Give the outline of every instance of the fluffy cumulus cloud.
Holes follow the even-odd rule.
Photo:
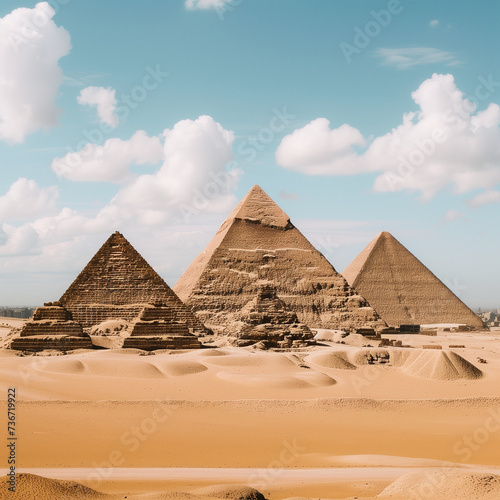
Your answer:
[[[63,73],[58,63],[61,58],[69,53],[71,46],[69,33],[63,28],[56,25],[52,19],[55,13],[54,9],[46,2],[40,2],[32,9],[19,7],[0,20],[0,138],[8,142],[22,143],[27,135],[38,130],[52,127],[57,123],[58,113],[55,102],[58,89],[63,80]]]
[[[323,117],[314,120],[302,128],[283,138],[276,152],[276,159],[281,166],[291,170],[306,172],[313,175],[355,174],[363,170],[363,166],[359,164],[359,159],[354,149],[355,146],[365,146],[365,139],[357,129],[345,124],[336,129],[331,129],[329,121]]]
[[[457,66],[462,62],[452,53],[438,49],[429,47],[413,47],[411,48],[382,48],[376,51],[375,55],[382,59],[382,64],[389,66],[393,66],[399,69],[408,69],[413,67],[434,64],[443,64],[449,66]]]
[[[114,112],[116,111],[117,101],[115,95],[115,89],[94,86],[90,86],[81,90],[80,94],[77,98],[78,103],[82,105],[87,105],[96,108],[99,120],[110,127],[116,127],[119,123],[118,115]]]
[[[109,139],[101,146],[89,143],[82,150],[53,160],[52,170],[58,175],[72,181],[103,181],[122,183],[122,188],[102,211],[99,217],[108,220],[110,224],[125,220],[139,220],[141,224],[154,225],[179,217],[187,222],[197,213],[224,211],[236,201],[233,192],[242,173],[238,168],[231,168],[233,132],[226,130],[210,116],[200,116],[197,120],[181,120],[171,129],[166,129],[159,137],[150,137],[143,131],[136,132],[129,140]],[[133,165],[160,164],[155,172],[141,175],[132,172],[131,167]]]
[[[213,9],[217,10],[222,9],[226,6],[236,2],[236,1],[241,2],[241,0],[186,0],[185,5],[188,10],[204,10]]]
[[[58,197],[58,189],[56,186],[44,187],[39,187],[35,181],[24,178],[20,178],[12,184],[6,194],[0,197],[0,220],[5,221],[17,219],[28,219],[32,217],[54,213],[56,209],[56,205]]]
[[[0,241],[5,238],[5,243],[0,246],[0,256],[23,256],[37,253],[37,244],[39,240],[39,235],[31,226],[27,224],[20,227],[16,227],[8,224],[3,224],[0,233]]]
[[[101,182],[99,181],[122,183],[132,178],[131,165],[156,165],[163,159],[164,155],[162,143],[160,137],[150,137],[143,131],[137,131],[128,141],[115,138],[108,139],[103,145],[89,143],[80,151],[68,154],[61,158],[56,158],[52,163],[52,170],[59,176],[74,181]]]
[[[476,95],[468,98],[457,88],[452,75],[435,75],[423,82],[412,96],[420,111],[404,114],[401,124],[386,134],[375,138],[362,148],[363,139],[360,132],[347,125],[334,129],[326,128],[328,122],[324,119],[317,119],[283,139],[276,153],[277,162],[285,168],[311,175],[341,175],[375,172],[379,173],[374,183],[374,190],[381,192],[407,190],[419,192],[423,199],[429,199],[441,190],[451,187],[455,193],[462,194],[475,189],[492,190],[500,181],[500,107],[492,102],[481,111],[477,111],[476,101],[485,101],[500,84],[484,77],[476,88]]]
[[[4,224],[0,232],[0,255],[30,254],[38,256],[36,262],[51,262],[60,255],[62,265],[71,265],[71,256],[76,244],[84,245],[104,237],[113,231],[124,229],[128,233],[145,231],[148,238],[156,230],[164,229],[165,223],[183,226],[182,233],[193,231],[200,220],[231,209],[238,202],[233,194],[242,173],[231,164],[234,135],[209,116],[201,116],[195,120],[183,120],[166,130],[158,137],[150,137],[141,130],[127,140],[111,139],[101,146],[91,145],[79,152],[79,158],[66,162],[69,158],[56,159],[52,166],[57,173],[72,181],[101,181],[122,182],[119,191],[105,206],[92,213],[82,213],[65,207],[56,213],[57,188],[39,188],[33,181],[19,179],[0,200],[0,216],[4,220],[21,217],[34,219],[17,226]],[[131,165],[144,163],[157,164],[156,171],[141,175],[132,173]]]
[[[162,135],[164,156],[162,165],[155,173],[141,175],[123,188],[103,211],[103,215],[115,218],[137,219],[143,224],[159,224],[170,218],[180,217],[188,223],[192,216],[201,212],[223,211],[236,201],[232,193],[240,176],[240,170],[228,167],[232,159],[232,144],[234,140],[234,133],[226,130],[210,116],[201,116],[195,120],[184,120],[179,122],[171,129],[166,129]]]

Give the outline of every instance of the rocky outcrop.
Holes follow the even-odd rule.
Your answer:
[[[240,317],[235,319],[240,322],[237,345],[247,345],[261,341],[265,342],[268,347],[295,347],[304,346],[312,341],[313,335],[307,326],[299,322],[297,315],[277,296],[275,287],[271,285],[263,285],[257,293],[256,297],[252,300],[242,309]]]

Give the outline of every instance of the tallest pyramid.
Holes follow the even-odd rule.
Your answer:
[[[286,213],[258,186],[254,186],[229,215],[205,250],[199,254],[174,286],[174,290],[197,314],[208,327],[230,334],[238,334],[238,316],[241,310],[255,298],[263,287],[271,287],[282,302],[296,314],[300,322],[315,328],[348,328],[382,326],[383,322],[365,300],[355,292],[319,251],[315,249],[292,223]]]

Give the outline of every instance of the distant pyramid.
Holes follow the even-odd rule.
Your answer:
[[[387,323],[392,326],[398,326],[402,324],[428,324],[451,323],[465,324],[478,328],[484,327],[481,319],[457,297],[428,269],[388,232],[381,232],[370,243],[350,264],[343,273],[349,284],[365,297]]]
[[[230,214],[206,248],[192,263],[174,286],[174,290],[198,315],[201,320],[210,328],[233,335],[239,335],[238,318],[243,307],[257,296],[262,286],[271,285],[290,311],[296,313],[299,321],[309,327],[326,328],[349,328],[383,326],[383,322],[365,300],[355,292],[319,251],[315,249],[292,223],[286,213],[258,186],[254,186]]]
[[[125,323],[128,337],[121,343],[125,347],[135,347],[143,349],[199,347],[199,341],[191,333],[203,333],[208,331],[199,320],[133,247],[119,232],[115,232],[106,241],[58,301],[37,309],[31,321],[27,322],[21,332],[20,337],[13,342],[12,348],[40,350],[35,348],[44,345],[44,341],[33,337],[45,335],[60,335],[85,337],[90,345],[88,332],[96,326],[111,320],[119,320]],[[61,338],[57,342],[47,343],[56,348],[61,348]],[[77,342],[65,342],[72,346]]]

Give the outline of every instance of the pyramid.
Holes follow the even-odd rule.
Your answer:
[[[385,326],[383,322],[363,297],[359,296],[325,258],[300,232],[291,222],[287,214],[258,186],[254,186],[229,215],[205,250],[199,254],[174,286],[174,290],[197,314],[206,325],[215,331],[235,336],[239,335],[238,316],[245,305],[254,299],[263,285],[273,285],[277,295],[297,316],[299,321],[311,328],[351,329],[358,327]]]
[[[388,232],[381,232],[370,243],[350,264],[343,273],[349,284],[365,297],[387,323],[392,326],[398,326],[404,324],[438,324],[442,323],[465,324],[478,328],[484,327],[481,319],[444,285],[437,277]]]
[[[199,347],[199,342],[192,333],[204,333],[208,331],[194,314],[119,232],[115,232],[106,241],[58,301],[37,309],[31,321],[27,322],[21,331],[19,338],[14,339],[12,348],[39,350],[34,348],[49,345],[54,348],[60,348],[62,338],[49,339],[48,336],[66,336],[65,344],[74,346],[76,337],[83,337],[86,343],[91,347],[90,339],[86,333],[97,326],[111,320],[118,320],[126,324],[127,336],[122,343],[123,347],[134,347],[143,349]]]

